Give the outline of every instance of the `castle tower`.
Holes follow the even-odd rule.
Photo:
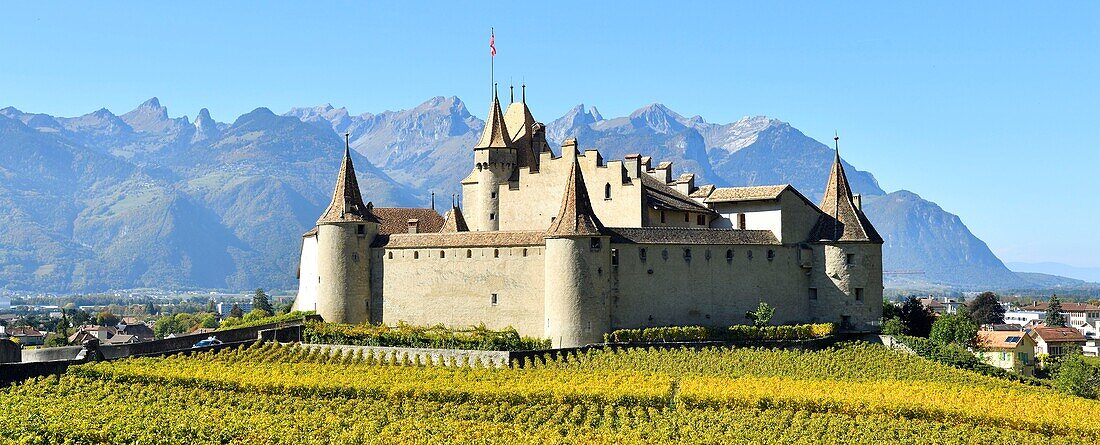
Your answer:
[[[338,175],[331,202],[317,222],[317,265],[318,277],[316,309],[326,322],[348,323],[370,322],[370,246],[380,227],[379,221],[371,212],[371,205],[363,203],[351,158],[349,145],[346,141],[344,156]]]
[[[546,233],[544,314],[546,319],[544,337],[550,338],[554,347],[573,347],[602,341],[604,334],[610,332],[610,294],[611,258],[610,239],[593,211],[578,161],[574,156],[560,210]]]
[[[861,331],[871,331],[879,329],[875,324],[882,317],[882,248],[883,240],[861,210],[861,197],[852,194],[837,148],[836,153],[823,199],[819,206],[823,213],[813,231],[811,240],[814,244],[815,262],[811,282],[817,299],[811,301],[811,315],[822,321],[840,323],[842,329]],[[841,320],[826,319],[819,314],[841,314]]]
[[[517,151],[511,140],[498,99],[494,93],[484,131],[474,149],[475,166],[470,178],[475,181],[464,181],[464,200],[471,199],[475,202],[467,202],[465,207],[473,212],[470,216],[471,230],[480,231],[494,231],[499,229],[499,186],[508,182],[516,171],[517,159]],[[465,186],[475,184],[472,195],[466,192]]]
[[[535,120],[525,102],[525,86],[521,102],[514,102],[510,104],[505,113],[504,118],[512,144],[517,149],[517,167],[511,180],[517,180],[520,168],[529,168],[533,171],[539,171],[539,154],[544,151],[550,151],[548,143],[545,138],[545,126]]]

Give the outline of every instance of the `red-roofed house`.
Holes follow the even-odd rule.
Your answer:
[[[1086,340],[1084,336],[1076,329],[1069,327],[1055,327],[1039,326],[1031,330],[1029,334],[1035,342],[1036,346],[1035,350],[1036,354],[1045,354],[1051,357],[1057,357],[1075,351],[1080,351],[1084,345]]]

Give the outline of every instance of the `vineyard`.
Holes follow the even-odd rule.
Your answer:
[[[6,414],[0,421],[0,441],[30,444],[79,443],[613,443],[982,443],[1096,443],[1100,438],[1100,402],[1064,395],[1047,388],[1029,386],[942,365],[872,345],[851,343],[820,351],[709,348],[700,350],[595,350],[548,362],[530,361],[511,368],[484,368],[479,362],[453,363],[450,367],[424,366],[414,361],[266,343],[250,347],[163,358],[142,358],[73,366],[64,376],[40,379],[0,390]]]

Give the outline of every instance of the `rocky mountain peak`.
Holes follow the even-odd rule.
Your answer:
[[[686,128],[685,119],[662,104],[654,103],[634,111],[628,118],[635,129],[648,128],[660,134],[670,134],[679,132]]]

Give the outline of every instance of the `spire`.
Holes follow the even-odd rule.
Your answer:
[[[525,90],[526,86],[524,82],[521,86],[521,100],[524,104],[526,102],[525,97]]]
[[[834,160],[823,198],[819,207],[825,215],[820,218],[814,231],[813,240],[850,241],[868,241],[881,243],[882,239],[861,210],[855,205],[850,185],[847,179],[839,153],[838,136],[834,136],[835,150]]]
[[[599,236],[603,230],[603,226],[593,211],[578,160],[574,158],[568,178],[565,192],[559,213],[548,229],[547,234],[550,237],[581,236]]]
[[[347,222],[378,222],[371,212],[370,206],[364,204],[358,185],[350,153],[350,133],[345,133],[345,152],[338,175],[331,202],[318,220],[316,224]]]
[[[510,103],[514,103],[514,85],[510,85]]]
[[[474,149],[495,148],[514,148],[511,142],[501,108],[495,91],[483,132],[479,141],[475,146]]]

